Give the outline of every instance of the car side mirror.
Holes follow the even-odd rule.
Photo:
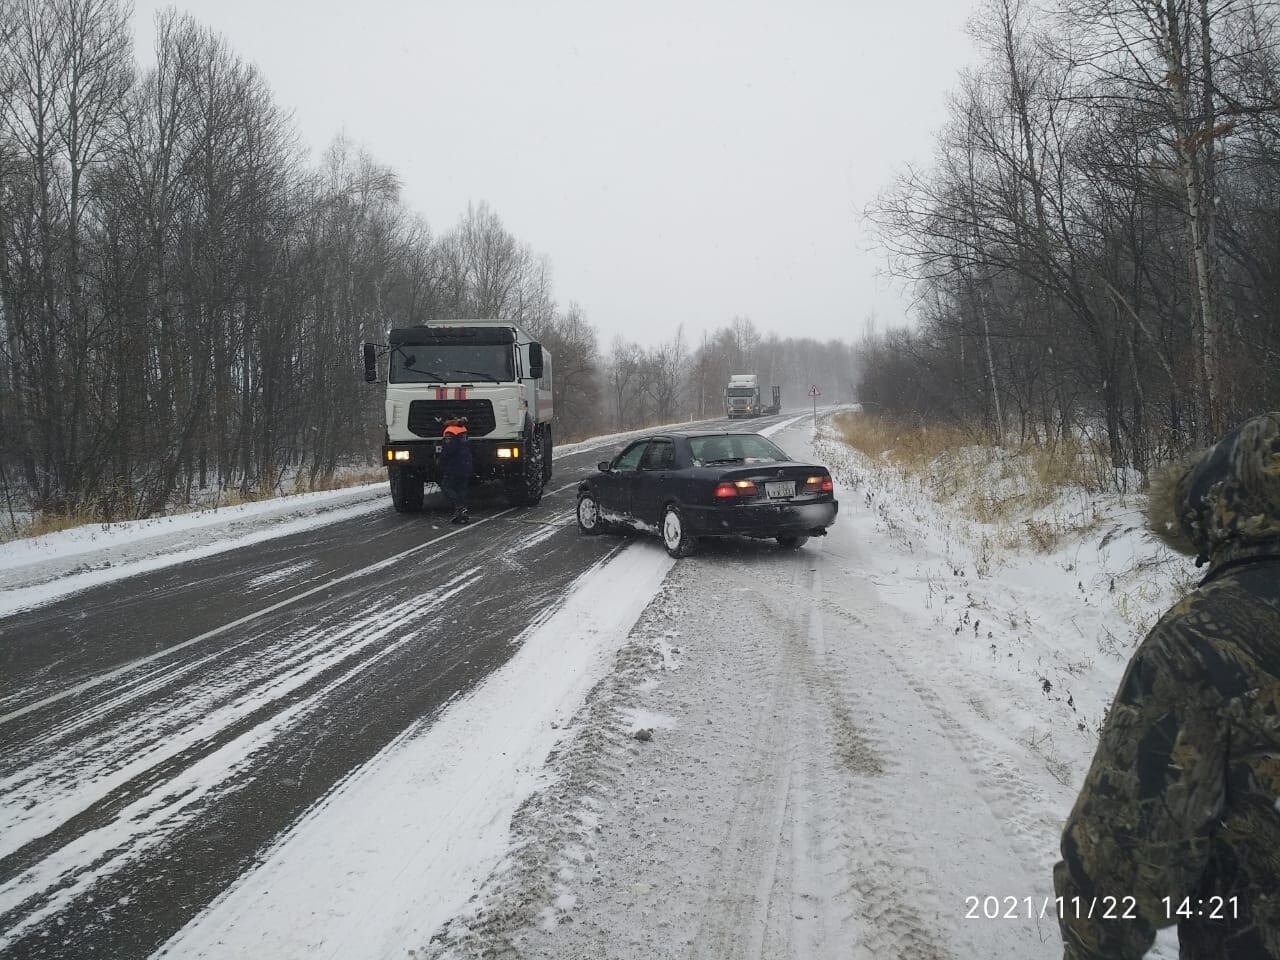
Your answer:
[[[599,471],[604,472],[609,472],[611,468],[611,462],[606,460],[604,461],[599,461],[597,465]]]
[[[528,347],[529,355],[529,376],[533,379],[541,379],[543,375],[543,369],[544,363],[542,345],[536,342],[531,342]]]
[[[363,343],[363,350],[364,376],[366,383],[373,383],[377,382],[377,358],[375,345],[371,343]]]

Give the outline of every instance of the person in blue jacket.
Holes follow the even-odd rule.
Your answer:
[[[465,417],[447,420],[443,432],[443,445],[438,460],[441,471],[441,488],[454,510],[451,522],[455,524],[466,524],[470,522],[466,502],[468,484],[473,472],[473,463],[469,444]]]

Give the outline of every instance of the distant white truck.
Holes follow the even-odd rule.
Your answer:
[[[781,387],[772,386],[772,402],[766,404],[760,394],[757,375],[751,374],[731,375],[725,390],[725,411],[728,418],[751,417],[775,414],[781,412],[780,393]]]
[[[390,330],[387,344],[364,343],[364,370],[366,382],[377,382],[380,356],[388,357],[385,408],[386,429],[382,460],[387,468],[393,505],[399,513],[422,509],[425,482],[440,480],[438,464],[445,421],[465,416],[476,481],[501,481],[512,503],[529,506],[538,502],[552,474],[552,359],[550,353],[512,322],[499,319],[453,320]]]
[[[759,391],[757,374],[731,375],[725,390],[725,415],[730,418],[760,416],[762,407]]]

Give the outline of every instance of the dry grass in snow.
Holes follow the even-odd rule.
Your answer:
[[[934,425],[911,424],[884,416],[854,412],[835,417],[836,433],[846,445],[865,455],[874,466],[892,471],[897,479],[981,528],[977,533],[989,541],[988,552],[996,548],[1011,550],[1028,547],[1042,553],[1052,552],[1069,537],[1098,528],[1103,519],[1095,503],[1104,492],[1108,471],[1092,448],[1078,440],[993,446],[985,442],[977,429],[958,424]]]

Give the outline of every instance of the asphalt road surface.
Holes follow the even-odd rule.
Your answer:
[[[254,863],[268,844],[327,792],[401,733],[464,694],[514,654],[513,638],[552,609],[577,577],[627,541],[579,536],[573,516],[575,484],[615,449],[613,444],[559,457],[547,493],[535,509],[511,509],[499,495],[473,504],[473,526],[452,528],[443,509],[406,516],[386,510],[114,582],[0,621],[0,957],[147,957]],[[735,422],[732,429],[758,430],[784,417]]]

